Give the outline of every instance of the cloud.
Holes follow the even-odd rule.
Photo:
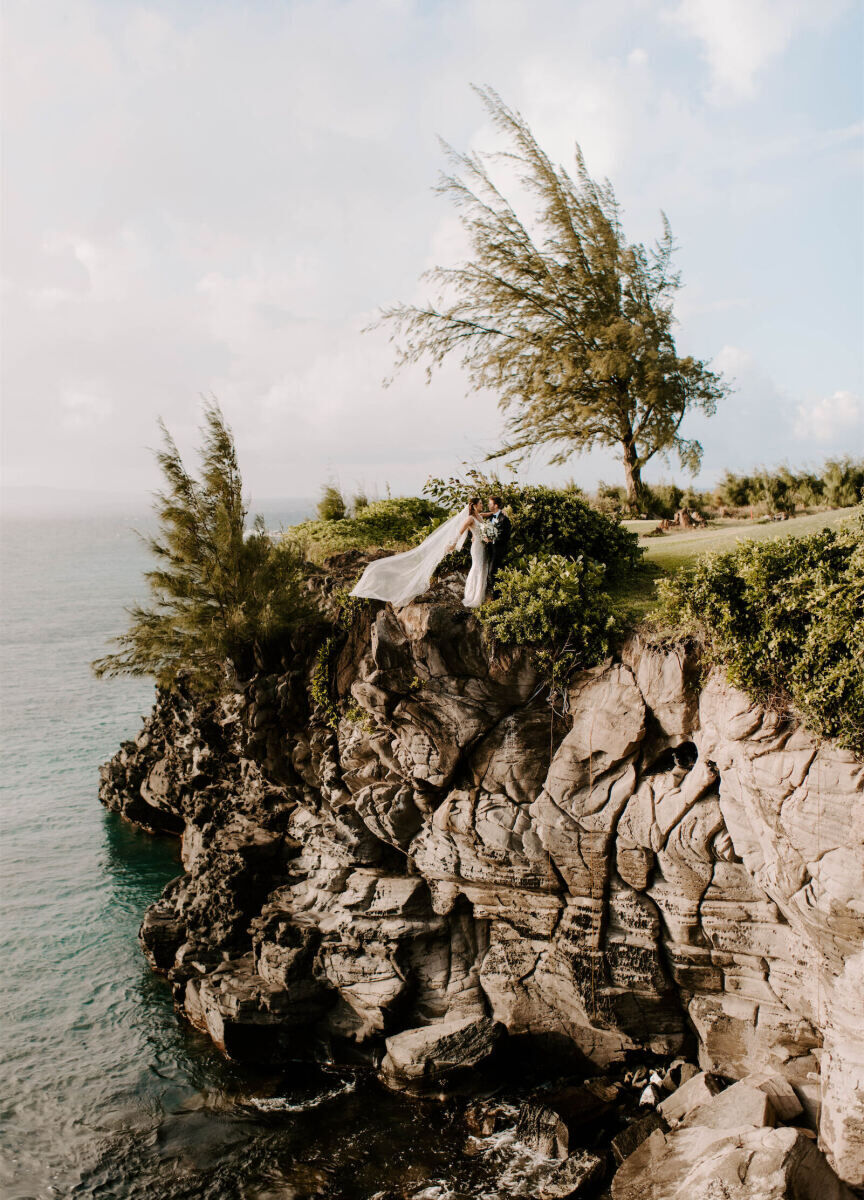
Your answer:
[[[700,41],[711,72],[710,98],[716,102],[738,102],[754,96],[758,77],[770,63],[780,57],[795,37],[808,28],[819,28],[831,23],[848,6],[841,0],[821,0],[817,5],[810,0],[680,0],[676,7],[667,13],[667,18],[685,32]]]
[[[831,442],[856,430],[864,431],[864,411],[860,398],[845,390],[838,390],[831,395],[820,399],[810,404],[797,405],[793,436],[802,440],[813,440],[823,443]]]
[[[146,489],[154,484],[155,417],[163,415],[185,451],[197,440],[198,395],[215,392],[235,430],[247,485],[258,495],[310,494],[328,472],[407,490],[494,447],[502,429],[494,395],[472,393],[458,364],[449,364],[427,389],[421,369],[402,372],[386,390],[394,356],[385,331],[361,333],[381,305],[426,297],[423,268],[463,257],[469,248],[451,207],[431,190],[440,167],[439,132],[458,149],[490,149],[497,140],[468,84],[493,84],[525,116],[552,157],[570,167],[578,139],[594,174],[614,179],[630,237],[649,240],[659,232],[658,209],[666,206],[687,250],[681,342],[707,359],[721,346],[749,346],[752,364],[723,353],[748,376],[747,403],[771,410],[764,437],[790,430],[802,396],[826,393],[820,363],[832,363],[832,379],[858,386],[842,360],[848,349],[840,271],[855,259],[836,213],[852,160],[853,116],[837,111],[806,119],[806,96],[767,129],[751,85],[790,43],[769,0],[725,4],[676,3],[671,27],[646,0],[536,0],[457,0],[446,6],[378,0],[319,0],[315,3],[180,5],[113,0],[6,0],[5,154],[7,179],[4,305],[4,450],[10,482]],[[799,239],[802,210],[810,228],[843,238],[842,251],[797,267],[794,288],[774,284]],[[747,122],[700,104],[693,82],[698,52],[710,57],[712,78],[744,104]],[[606,451],[563,467],[587,485],[618,470]],[[821,342],[815,354],[783,326],[806,306]],[[746,451],[718,419],[705,435],[731,461]],[[819,151],[819,196],[794,200]],[[784,389],[778,343],[790,376],[812,371],[792,400]],[[790,0],[793,32],[806,26],[805,5]]]

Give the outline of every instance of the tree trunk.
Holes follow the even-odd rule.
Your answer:
[[[644,494],[644,489],[641,477],[641,469],[635,449],[632,445],[624,445],[623,459],[628,503],[632,510],[641,511]]]

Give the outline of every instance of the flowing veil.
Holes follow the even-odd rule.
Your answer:
[[[436,529],[419,545],[407,551],[376,560],[368,565],[350,595],[388,601],[396,606],[403,606],[427,589],[434,570],[452,548],[464,545],[468,531],[459,536],[459,527],[470,513],[467,506]]]

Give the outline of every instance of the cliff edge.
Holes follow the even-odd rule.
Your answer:
[[[416,1087],[480,1060],[502,1036],[564,1041],[601,1068],[638,1049],[669,1055],[696,1048],[702,1070],[738,1079],[761,1072],[786,1078],[818,1129],[820,1145],[842,1180],[864,1186],[864,764],[734,690],[716,670],[702,677],[695,650],[656,648],[633,636],[616,657],[576,677],[554,706],[527,652],[490,653],[477,621],[442,587],[400,610],[374,604],[357,612],[349,629],[281,674],[263,675],[211,705],[163,692],[137,741],[127,743],[102,771],[101,800],[145,828],[181,834],[184,873],[146,914],[140,937],[152,966],[169,974],[180,1007],[221,1049],[237,1058],[292,1058],[333,1051],[370,1055],[392,1086]]]

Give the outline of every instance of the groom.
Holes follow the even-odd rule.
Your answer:
[[[488,499],[488,508],[491,514],[489,521],[492,535],[490,564],[487,585],[493,596],[495,595],[495,581],[497,573],[507,555],[511,533],[511,522],[503,508],[503,501],[501,497],[492,495]]]

